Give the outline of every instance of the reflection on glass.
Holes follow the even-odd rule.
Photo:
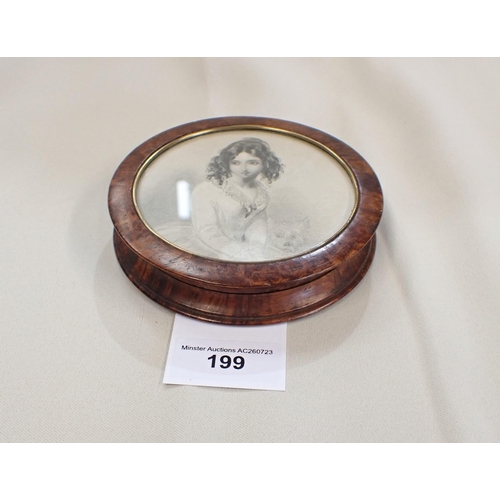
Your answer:
[[[139,210],[146,223],[159,235],[169,242],[189,252],[205,257],[240,262],[255,262],[288,258],[311,250],[330,238],[346,223],[354,207],[355,199],[354,186],[344,169],[331,155],[304,141],[282,134],[252,130],[251,137],[242,132],[222,132],[199,137],[183,142],[167,150],[151,163],[139,180],[136,195]]]
[[[189,220],[191,214],[190,189],[189,182],[182,180],[176,182],[177,206],[177,212],[179,220]]]

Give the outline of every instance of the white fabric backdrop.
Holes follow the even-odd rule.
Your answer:
[[[18,442],[124,442],[302,441],[337,442],[479,442],[500,440],[499,244],[500,130],[500,59],[5,59],[0,61],[1,240],[0,251],[3,267],[0,284],[0,440]],[[385,197],[385,212],[378,233],[378,248],[372,268],[356,290],[329,309],[288,325],[287,389],[285,393],[162,385],[161,381],[174,314],[143,296],[125,277],[115,259],[111,243],[112,227],[107,210],[107,189],[114,170],[130,150],[156,133],[181,123],[221,115],[268,116],[295,121],[324,130],[348,143],[367,159],[380,177]]]

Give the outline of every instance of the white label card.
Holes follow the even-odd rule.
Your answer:
[[[231,326],[209,323],[192,319],[176,313],[163,382],[169,384],[208,386],[285,391],[286,367],[286,323],[263,326]]]

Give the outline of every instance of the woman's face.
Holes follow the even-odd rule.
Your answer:
[[[253,181],[263,171],[263,164],[261,159],[255,156],[245,152],[242,152],[230,160],[229,164],[232,175],[240,179],[245,183]]]

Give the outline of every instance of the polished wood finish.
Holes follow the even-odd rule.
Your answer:
[[[140,290],[163,306],[196,318],[215,322],[235,324],[264,324],[286,321],[310,314],[338,300],[351,290],[362,278],[370,265],[375,249],[374,234],[381,217],[383,205],[382,191],[375,173],[361,156],[341,141],[321,131],[292,122],[266,118],[244,117],[223,117],[186,124],[166,131],[150,139],[131,152],[118,168],[112,180],[109,192],[109,209],[115,228],[114,241],[117,258],[128,277]],[[281,261],[242,263],[213,260],[188,253],[171,245],[151,232],[142,221],[133,202],[132,190],[135,177],[146,160],[165,145],[184,136],[200,131],[238,125],[243,129],[251,127],[269,127],[303,135],[331,149],[344,160],[353,175],[359,189],[359,200],[357,210],[346,228],[336,237],[309,253]]]
[[[334,303],[351,291],[365,275],[372,261],[376,246],[375,235],[362,250],[330,272],[315,280],[299,286],[282,290],[264,293],[231,293],[217,292],[188,284],[153,266],[136,255],[114,231],[114,247],[120,265],[129,278],[141,291],[161,305],[188,316],[213,322],[242,325],[268,324],[288,321],[308,315]]]

